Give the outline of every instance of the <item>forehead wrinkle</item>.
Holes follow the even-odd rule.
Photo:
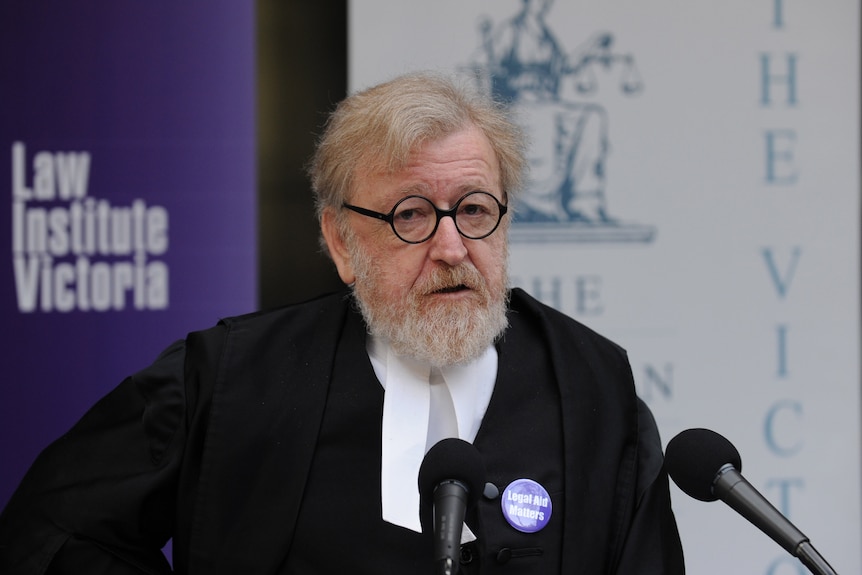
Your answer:
[[[383,198],[394,203],[407,196],[416,195],[429,198],[452,195],[449,191],[454,190],[457,199],[468,193],[479,190],[493,192],[496,186],[493,181],[489,182],[488,178],[481,176],[475,177],[469,176],[463,179],[467,181],[449,183],[450,178],[444,177],[436,178],[433,182],[423,181],[410,182],[384,194]],[[462,179],[459,175],[455,180]]]
[[[466,142],[458,141],[442,150],[434,146],[435,142],[427,142],[410,153],[406,161],[397,168],[383,166],[378,162],[370,162],[357,171],[357,189],[361,188],[366,198],[377,196],[375,208],[383,209],[381,204],[386,204],[386,212],[402,198],[411,195],[421,195],[437,202],[454,201],[470,191],[482,190],[496,195],[500,190],[500,176],[499,167],[486,138],[479,133],[480,141]],[[475,135],[468,132],[446,136],[450,137]]]
[[[483,161],[481,166],[470,163],[470,165],[466,165],[450,172],[440,173],[427,165],[420,166],[411,174],[404,173],[393,175],[397,177],[403,175],[410,179],[417,180],[404,187],[405,189],[413,188],[431,191],[445,191],[453,190],[470,191],[479,188],[489,191],[499,187],[498,183],[499,177],[488,164]]]

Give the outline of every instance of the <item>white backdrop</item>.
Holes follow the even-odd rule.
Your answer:
[[[841,573],[860,573],[860,406],[859,3],[847,0],[727,0],[723,2],[677,2],[670,0],[586,0],[557,3],[515,0],[451,0],[419,1],[355,0],[350,3],[350,84],[354,91],[407,71],[426,69],[472,73],[487,87],[490,72],[498,95],[506,95],[533,140],[533,177],[512,232],[512,281],[628,348],[640,393],[656,414],[665,443],[682,429],[707,426],[730,438],[741,452],[745,476],[785,513]],[[722,504],[693,501],[673,486],[672,494],[690,573],[805,573],[803,566]]]

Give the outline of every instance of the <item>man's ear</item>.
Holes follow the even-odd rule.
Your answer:
[[[342,281],[346,284],[352,284],[355,280],[355,276],[348,250],[343,238],[335,221],[335,216],[330,208],[326,208],[323,213],[321,220],[321,230],[329,252],[336,266],[339,275]]]

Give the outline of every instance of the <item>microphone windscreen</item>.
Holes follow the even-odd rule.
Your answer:
[[[468,494],[468,507],[472,506],[478,499],[479,494],[483,492],[486,474],[484,464],[478,450],[471,444],[458,438],[448,438],[442,440],[433,446],[425,456],[420,468],[418,480],[420,496],[427,504],[432,502],[435,488],[442,482],[449,480],[458,480],[467,486]]]
[[[741,471],[741,459],[738,451],[729,440],[712,430],[696,428],[682,431],[668,443],[665,456],[665,467],[668,473],[681,490],[693,498],[703,501],[713,501],[718,498],[713,492],[713,485],[720,469],[727,464],[731,464],[737,471]]]

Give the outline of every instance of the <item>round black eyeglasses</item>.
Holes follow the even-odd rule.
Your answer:
[[[343,207],[362,215],[382,220],[388,223],[397,237],[406,243],[415,244],[421,243],[431,238],[435,233],[442,218],[451,216],[459,233],[467,239],[478,240],[489,236],[497,229],[502,218],[507,213],[508,207],[502,204],[490,193],[482,191],[473,191],[460,198],[450,210],[443,210],[434,205],[428,198],[416,195],[407,196],[398,201],[389,213],[385,214],[343,202]]]

